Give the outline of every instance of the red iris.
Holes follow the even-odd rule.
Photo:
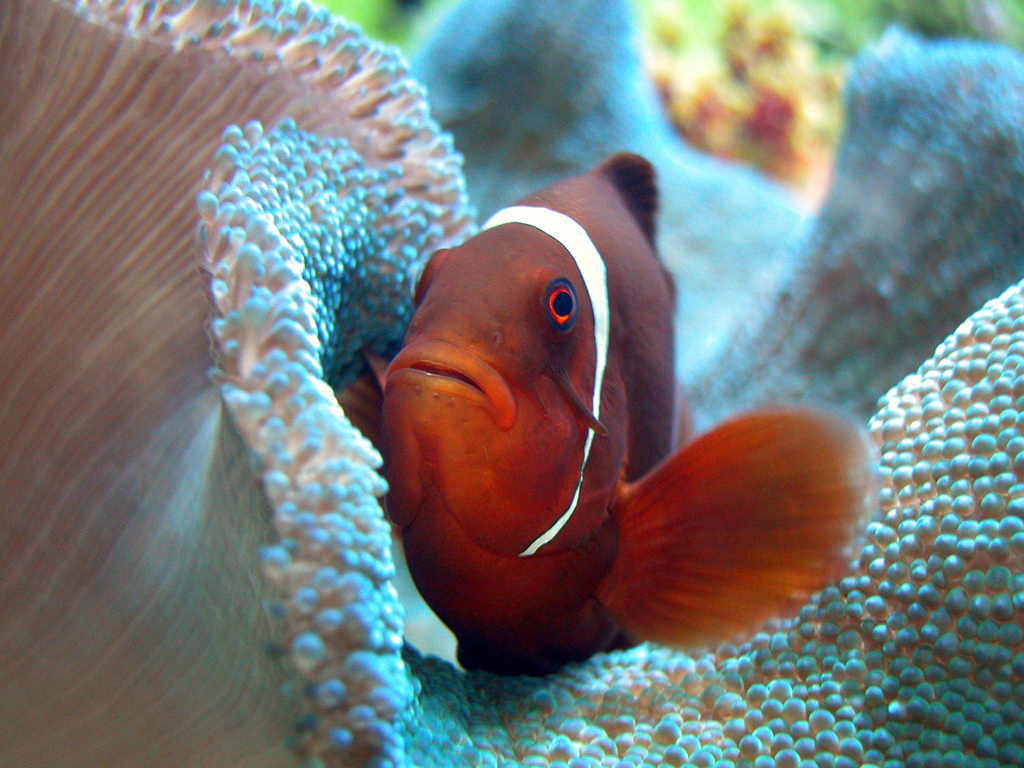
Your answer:
[[[574,325],[578,310],[578,303],[575,289],[568,280],[561,278],[552,282],[547,288],[547,306],[548,316],[555,328],[561,331],[567,331]]]

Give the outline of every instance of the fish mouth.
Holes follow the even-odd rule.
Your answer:
[[[481,386],[460,371],[445,365],[431,361],[422,360],[411,363],[408,368],[414,370],[421,371],[434,376],[442,376],[460,381],[474,388],[483,394],[486,394]]]
[[[445,390],[484,408],[502,430],[510,430],[516,419],[517,407],[513,392],[503,376],[490,364],[458,345],[443,340],[417,340],[403,348],[388,367],[384,390],[385,396],[393,387],[404,383],[425,384]]]

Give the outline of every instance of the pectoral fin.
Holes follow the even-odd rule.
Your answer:
[[[620,523],[620,547],[613,568],[599,586],[598,599],[634,638],[684,646],[730,638],[790,609],[845,571],[849,561],[848,547],[861,526],[873,486],[873,455],[862,432],[838,417],[800,410],[757,411],[734,419],[705,434],[632,485],[626,485],[613,509]]]
[[[575,389],[564,370],[554,370],[552,374],[552,378],[581,422],[585,424],[597,434],[603,437],[608,435],[607,429],[597,418]]]
[[[380,451],[382,447],[381,431],[381,417],[384,382],[389,360],[380,354],[365,348],[362,353],[368,367],[350,384],[345,388],[334,392],[339,404],[351,422]]]
[[[390,363],[390,359],[368,348],[363,347],[362,354],[369,368],[372,372],[380,391],[383,392],[385,387],[387,369]]]

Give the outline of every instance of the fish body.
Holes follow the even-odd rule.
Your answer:
[[[712,639],[748,625],[832,575],[863,501],[865,452],[859,433],[833,417],[788,410],[752,414],[717,429],[673,456],[673,286],[654,250],[655,179],[651,166],[639,156],[620,153],[585,175],[559,182],[494,215],[475,238],[431,257],[417,285],[415,312],[399,353],[384,373],[382,431],[390,518],[400,527],[410,572],[423,597],[457,637],[461,664],[501,672],[540,673],[605,650],[653,639],[679,644]],[[808,533],[813,535],[765,555],[763,543]]]

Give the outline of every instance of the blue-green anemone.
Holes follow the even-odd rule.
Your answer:
[[[215,344],[214,378],[267,496],[277,540],[260,551],[265,573],[282,595],[273,612],[287,624],[283,642],[290,665],[303,677],[306,704],[314,713],[304,747],[333,760],[350,761],[401,753],[401,743],[393,726],[411,703],[411,687],[401,657],[402,617],[394,587],[389,532],[376,499],[385,492],[378,454],[341,412],[333,391],[352,376],[364,347],[383,351],[400,340],[409,316],[413,276],[424,255],[447,241],[438,205],[406,193],[401,163],[372,168],[344,139],[325,138],[301,131],[288,119],[266,134],[257,122],[227,128],[198,202],[216,317],[210,326]]]

